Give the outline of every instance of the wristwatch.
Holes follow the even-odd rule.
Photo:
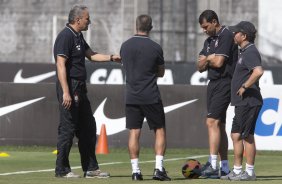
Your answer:
[[[246,91],[247,88],[244,83],[241,87],[245,89]]]

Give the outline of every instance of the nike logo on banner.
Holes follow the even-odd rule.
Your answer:
[[[20,69],[17,73],[14,78],[14,83],[37,83],[53,76],[57,73],[54,71],[43,74],[38,75],[30,77],[24,78],[22,76],[22,69]]]
[[[126,118],[124,117],[115,119],[111,119],[105,116],[104,111],[104,106],[107,99],[106,97],[100,105],[99,105],[94,114],[95,120],[96,118],[97,128],[97,133],[100,134],[100,131],[102,124],[105,124],[106,126],[107,135],[110,135],[115,134],[122,131],[126,129]],[[199,99],[196,99],[192,100],[176,104],[165,107],[164,108],[164,112],[166,113],[177,109],[186,105],[194,102],[198,100]],[[146,119],[145,120],[146,122]]]
[[[26,106],[36,102],[45,98],[46,97],[42,97],[40,98],[39,98],[23,102],[7,106],[3,107],[0,108],[0,117],[11,112],[19,109]]]

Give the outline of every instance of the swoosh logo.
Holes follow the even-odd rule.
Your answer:
[[[26,78],[23,78],[22,75],[22,71],[24,70],[20,69],[17,73],[14,78],[14,83],[37,83],[51,77],[55,75],[57,73],[54,71],[38,75]]]
[[[107,99],[106,97],[100,105],[99,105],[94,114],[96,121],[97,131],[98,129],[97,134],[100,134],[100,130],[103,123],[104,124],[106,125],[106,129],[107,135],[110,135],[115,134],[122,131],[126,129],[126,118],[124,117],[115,119],[111,119],[105,116],[104,111],[104,106]],[[164,112],[166,113],[177,109],[184,106],[192,103],[198,100],[199,99],[196,99],[192,100],[176,104],[165,107],[164,108]],[[146,120],[147,119],[143,120],[146,121]]]
[[[26,106],[36,102],[45,98],[46,97],[42,97],[40,98],[39,98],[23,102],[7,106],[3,107],[0,108],[0,117],[4,115],[19,109]]]

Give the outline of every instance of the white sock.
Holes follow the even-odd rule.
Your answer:
[[[217,155],[210,155],[211,162],[210,162],[213,169],[216,169],[217,163]]]
[[[160,155],[156,155],[156,159],[155,168],[161,170],[159,171],[163,171],[163,162],[164,156]]]
[[[229,171],[229,164],[228,160],[223,160],[221,161],[220,162],[220,166],[221,170],[225,172],[225,173],[229,173],[230,169]]]
[[[140,173],[139,163],[139,159],[137,158],[135,159],[131,159],[132,171],[132,173]]]
[[[246,163],[246,172],[247,172],[249,176],[253,176],[254,174],[254,165],[250,165]]]
[[[242,165],[240,166],[235,166],[235,164],[233,170],[235,174],[238,174],[242,172]]]

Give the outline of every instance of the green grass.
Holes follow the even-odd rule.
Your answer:
[[[0,147],[0,152],[6,152],[10,154],[10,157],[0,157],[0,183],[3,184],[65,184],[81,183],[86,184],[93,184],[112,183],[121,184],[136,183],[131,181],[131,167],[128,156],[127,149],[110,149],[110,154],[106,155],[97,155],[101,170],[103,170],[111,173],[111,177],[108,179],[86,179],[82,178],[78,179],[71,179],[55,178],[53,169],[55,165],[56,156],[51,152],[56,148],[48,147],[40,147],[36,146],[28,147],[22,147],[4,146]],[[174,180],[168,183],[186,183],[190,184],[209,183],[230,183],[229,181],[225,181],[208,179],[200,179],[188,180],[184,179],[181,173],[181,168],[187,157],[206,155],[209,151],[201,149],[169,149],[167,150],[165,166],[169,176]],[[257,181],[254,183],[282,183],[282,175],[281,171],[282,167],[282,152],[259,151],[257,155],[255,168],[257,176]],[[140,164],[144,178],[143,183],[156,183],[156,181],[151,180],[154,164],[154,154],[152,149],[146,149],[142,149],[140,156],[140,160],[145,162]],[[76,146],[71,151],[70,160],[72,166],[80,166],[79,154]],[[53,171],[36,172],[21,174],[14,174],[6,176],[2,176],[3,173],[12,173],[20,171],[27,171],[46,170],[49,169]],[[207,159],[207,155],[198,159],[201,163],[205,163]],[[83,174],[80,168],[77,168],[72,171],[81,175]],[[232,167],[233,161],[232,152],[230,152],[230,164]],[[113,162],[122,162],[109,165],[105,164]],[[231,182],[234,184],[243,182]],[[180,159],[171,160],[174,158],[178,158]],[[255,182],[246,182],[250,184]]]

